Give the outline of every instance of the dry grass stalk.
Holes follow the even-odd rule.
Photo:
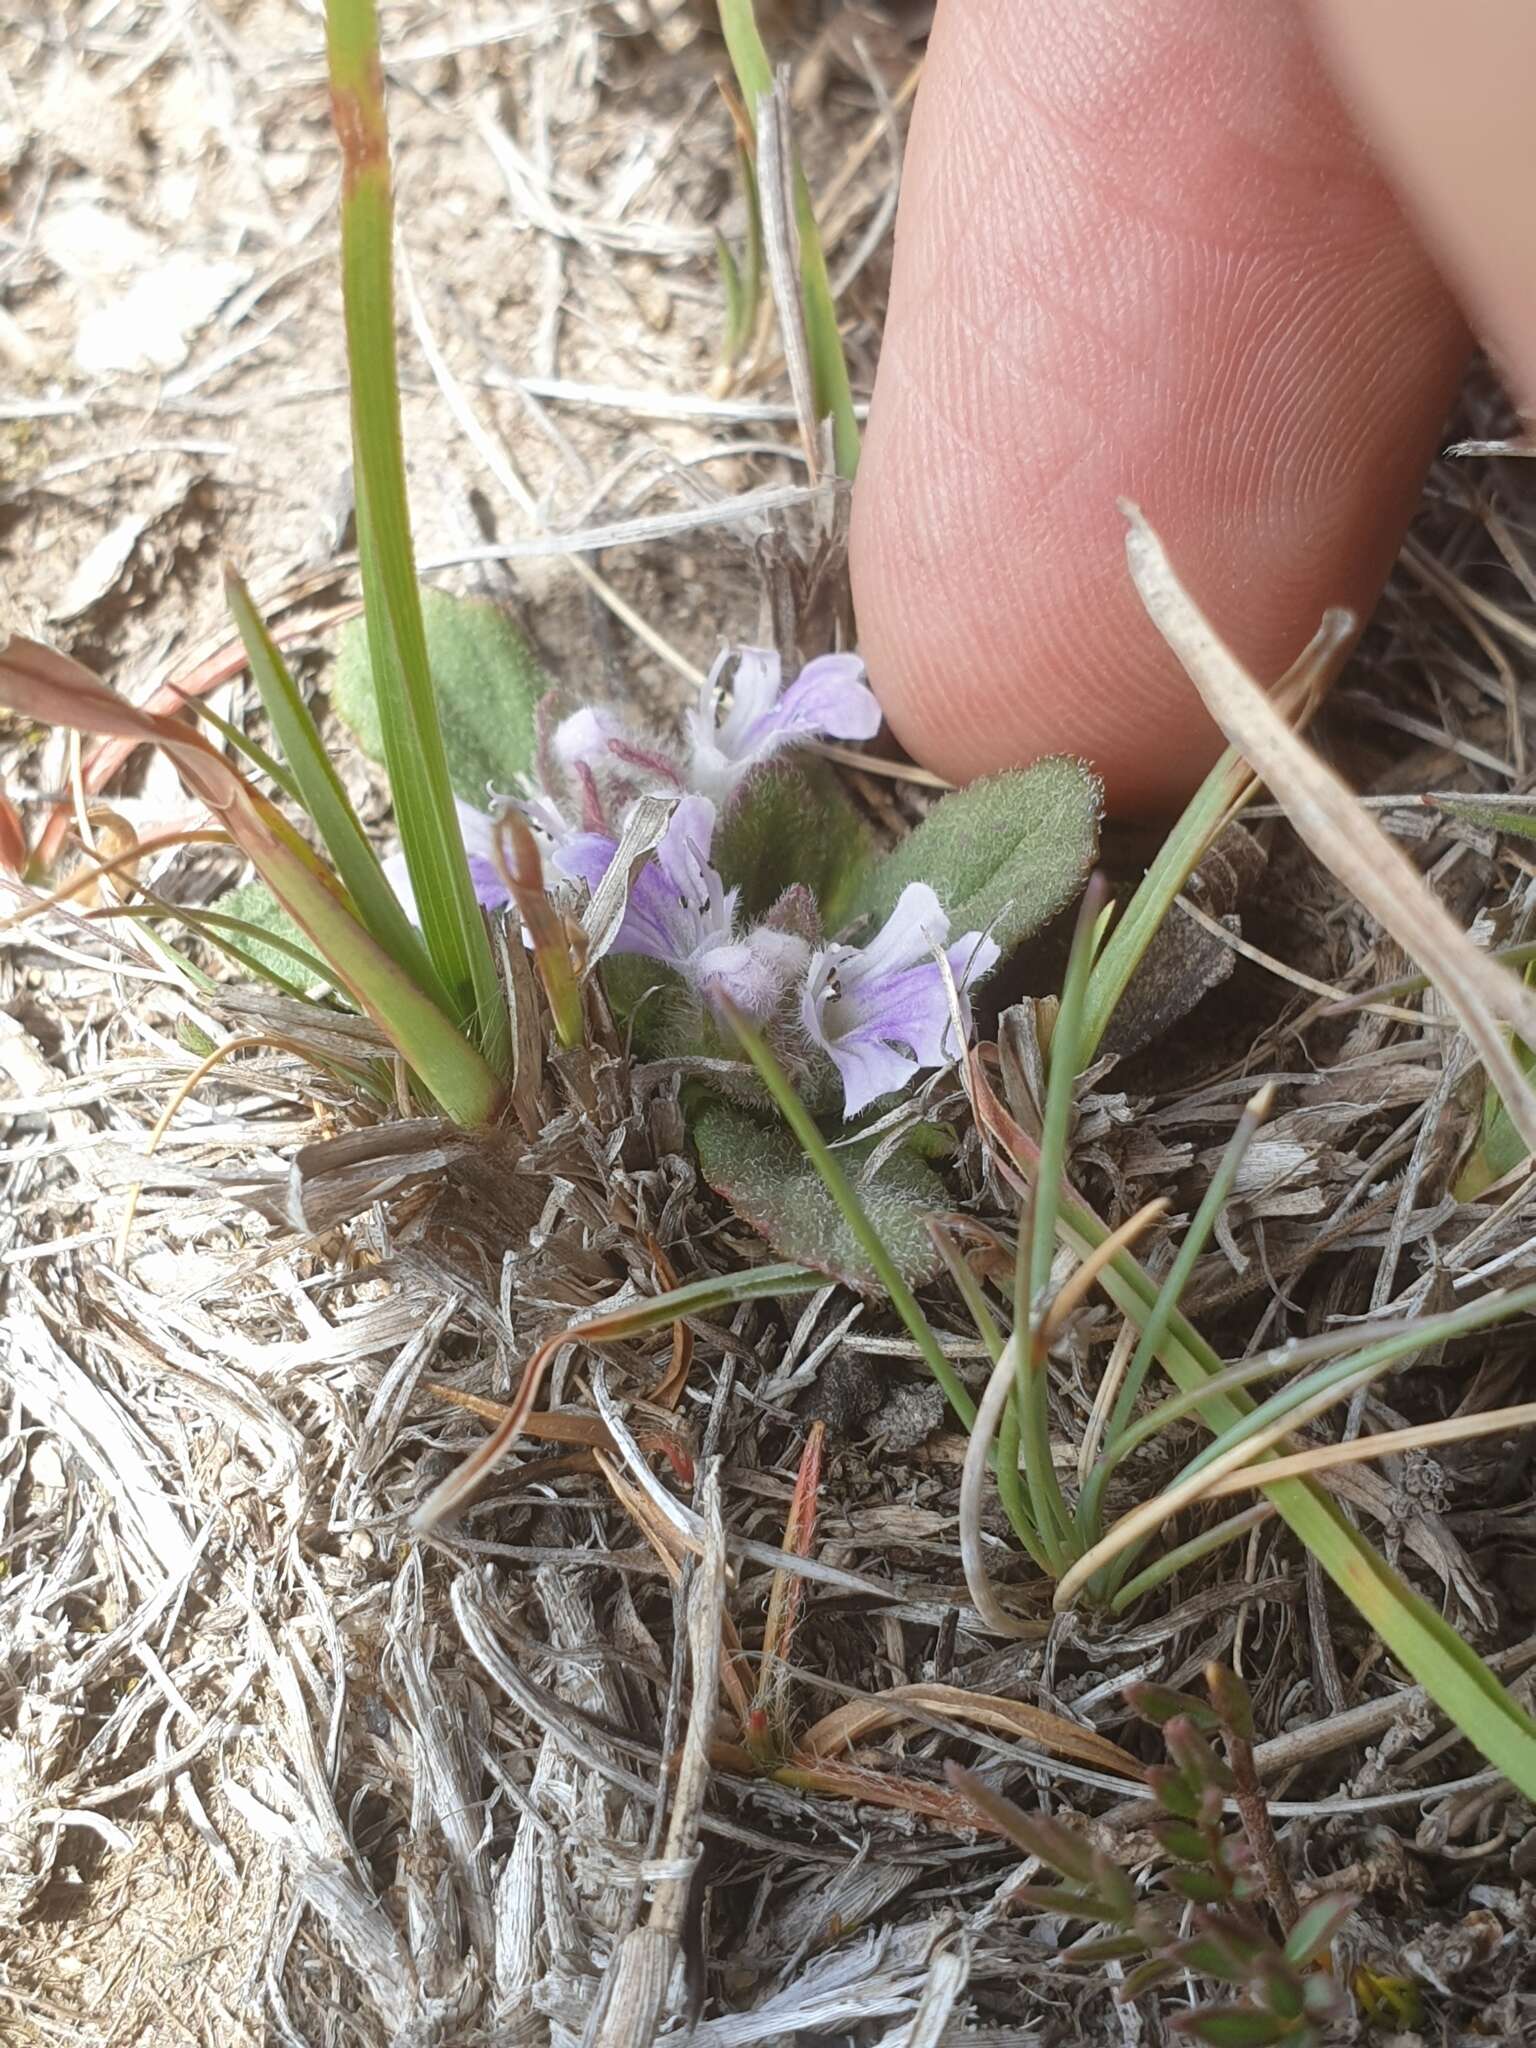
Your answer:
[[[647,1925],[631,1929],[618,1948],[602,1989],[600,2009],[587,2033],[594,2048],[649,2048],[656,2035],[671,1982],[680,1957],[700,1839],[700,1818],[709,1778],[709,1754],[719,1685],[726,1578],[726,1559],[717,1462],[704,1469],[700,1500],[704,1545],[685,1593],[693,1696],[687,1731],[672,1793],[672,1811],[660,1864],[647,1872],[653,1890]],[[697,1986],[690,2020],[697,2017]]]
[[[1136,508],[1128,505],[1127,555],[1134,581],[1149,614],[1191,677],[1212,716],[1281,803],[1293,827],[1311,850],[1423,968],[1462,1023],[1529,1150],[1536,1154],[1536,1094],[1511,1051],[1504,1027],[1517,1029],[1527,1043],[1536,1044],[1536,995],[1473,944],[1396,843],[1385,834],[1339,778],[1293,731],[1262,688],[1232,655],[1180,583],[1156,535]]]

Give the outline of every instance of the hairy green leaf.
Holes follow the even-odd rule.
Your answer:
[[[788,1131],[765,1123],[737,1106],[713,1101],[695,1120],[693,1130],[705,1179],[778,1251],[869,1293],[879,1286],[878,1276],[812,1164]],[[927,1228],[927,1218],[947,1201],[943,1182],[924,1164],[901,1150],[882,1162],[871,1177],[861,1176],[855,1147],[841,1155],[858,1188],[861,1201],[904,1278],[913,1285],[933,1277],[941,1261]]]
[[[243,950],[256,959],[270,974],[288,986],[303,989],[325,985],[318,974],[308,975],[290,947],[309,952],[309,939],[297,923],[278,902],[264,882],[252,881],[224,893],[213,907],[220,913],[271,934],[286,945],[267,945],[258,937],[246,935],[242,941]]]
[[[727,884],[741,887],[743,912],[749,917],[765,916],[788,888],[803,884],[814,895],[829,933],[843,921],[845,909],[867,877],[874,850],[871,833],[825,763],[812,760],[783,760],[768,764],[748,778],[720,818],[712,858]]]
[[[925,880],[934,887],[956,934],[973,929],[990,930],[1005,955],[1067,905],[1085,881],[1097,852],[1103,786],[1087,765],[1071,757],[1051,757],[1024,769],[989,778],[943,798],[909,837],[875,865],[848,903],[848,914],[866,914],[877,923],[888,916],[906,884]]]
[[[424,587],[420,596],[428,663],[435,688],[450,779],[456,796],[484,809],[488,790],[507,791],[534,765],[535,706],[550,684],[522,633],[503,610],[489,601],[463,598]],[[384,736],[365,621],[355,618],[342,627],[330,687],[333,705],[371,759],[384,760]]]

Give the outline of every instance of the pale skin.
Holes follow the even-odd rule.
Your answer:
[[[1281,672],[1331,603],[1368,611],[1389,568],[1478,332],[1523,398],[1536,393],[1536,8],[1524,0],[940,0],[910,141],[887,329],[855,502],[852,569],[863,651],[889,723],[918,760],[958,780],[1060,750],[1092,758],[1120,815],[1158,817],[1178,806],[1221,742],[1139,605],[1125,572],[1118,498],[1140,501],[1197,600],[1259,676]]]

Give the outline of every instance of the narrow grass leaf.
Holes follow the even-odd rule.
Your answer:
[[[1265,1490],[1283,1519],[1423,1689],[1466,1735],[1527,1797],[1536,1797],[1536,1724],[1453,1629],[1394,1572],[1315,1481],[1280,1480]],[[1158,1356],[1178,1388],[1201,1395],[1201,1416],[1214,1431],[1226,1428],[1251,1406],[1243,1392],[1211,1393],[1208,1383],[1223,1371],[1222,1362],[1184,1316],[1175,1313]],[[1038,1150],[996,1099],[974,1054],[965,1068],[977,1114],[989,1135],[1017,1163],[1009,1171],[1032,1170]],[[1106,1269],[1101,1284],[1122,1313],[1142,1328],[1157,1299],[1158,1287],[1128,1252],[1121,1252]],[[1077,1200],[1063,1200],[1060,1213],[1063,1239],[1081,1255],[1108,1236],[1104,1225]],[[1075,1588],[1058,1587],[1056,1605],[1070,1606]]]
[[[387,132],[374,0],[327,0],[326,23],[333,117],[342,155],[342,269],[352,416],[359,553],[368,637],[393,800],[424,939],[457,1021],[471,1029],[492,1070],[506,1077],[512,1063],[510,1026],[485,923],[476,899],[461,838],[426,647],[406,496],[394,335],[393,216]]]
[[[818,417],[832,419],[835,460],[840,474],[850,480],[858,469],[859,432],[826,261],[810,190],[798,162],[793,171],[793,212],[799,244],[802,305]],[[757,25],[753,0],[718,0],[721,29],[747,112],[755,133],[758,108],[764,97],[774,94],[774,72]]]
[[[204,736],[178,717],[156,714],[124,702],[80,664],[22,636],[13,636],[0,654],[0,702],[29,717],[65,727],[158,746],[172,760],[188,789],[202,802],[242,851],[363,1011],[376,1022],[448,1116],[465,1125],[493,1121],[502,1101],[502,1084],[476,1049],[373,938],[355,915],[345,891],[268,799],[253,788]]]
[[[231,570],[226,575],[227,600],[272,728],[299,790],[301,804],[314,825],[359,918],[379,944],[441,1008],[448,1000],[421,940],[386,877],[291,674],[241,578]]]
[[[1097,961],[1085,1005],[1082,1059],[1090,1063],[1136,968],[1189,879],[1226,826],[1246,804],[1257,783],[1238,748],[1232,747],[1215,764],[1165,840],[1121,915]],[[1277,702],[1303,709],[1319,696],[1353,638],[1354,622],[1345,612],[1329,612],[1311,642],[1272,692]]]
[[[1314,1481],[1279,1480],[1265,1490],[1279,1513],[1405,1669],[1474,1744],[1527,1798],[1536,1797],[1536,1724],[1445,1620],[1397,1574]],[[1199,1390],[1221,1370],[1221,1362],[1181,1315],[1174,1316],[1159,1357],[1177,1385],[1189,1392]],[[1127,1254],[1109,1268],[1103,1283],[1120,1308],[1140,1323],[1149,1314],[1158,1289]],[[1209,1425],[1224,1428],[1245,1411],[1245,1397],[1239,1393],[1214,1395],[1201,1405]],[[1079,1212],[1064,1219],[1075,1234],[1086,1224],[1089,1242],[1102,1228]],[[1070,1605],[1072,1594],[1058,1589],[1058,1605]]]
[[[976,1406],[941,1348],[912,1291],[819,1128],[799,1098],[760,1033],[738,1015],[731,1014],[730,1024],[788,1125],[811,1160],[851,1232],[954,1411],[968,1429],[975,1421]]]

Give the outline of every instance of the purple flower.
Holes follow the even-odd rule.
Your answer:
[[[455,807],[477,901],[487,910],[505,909],[511,902],[510,892],[495,858],[496,818],[456,798]],[[412,922],[420,924],[418,908],[403,852],[388,857],[382,862],[383,872]]]
[[[864,680],[864,664],[855,654],[829,654],[810,661],[788,687],[783,689],[780,659],[773,651],[748,647],[739,651],[729,711],[720,719],[721,678],[730,652],[720,656],[703,686],[698,707],[689,713],[691,743],[690,786],[723,805],[746,775],[784,749],[815,738],[872,739],[882,721],[879,706]]]
[[[708,798],[690,795],[679,800],[653,858],[645,863],[631,885],[628,907],[612,950],[642,955],[673,967],[701,997],[712,1003],[730,1002],[746,1016],[759,1020],[774,1011],[789,984],[803,971],[811,949],[803,938],[762,924],[741,937],[734,924],[738,890],[727,890],[710,861],[716,812]],[[570,839],[554,856],[558,868],[596,890],[614,859],[618,842],[602,833],[586,833]]]
[[[997,943],[974,931],[949,944],[949,920],[930,885],[912,882],[902,892],[884,928],[862,947],[836,943],[823,947],[812,957],[801,997],[801,1020],[808,1037],[833,1060],[843,1083],[846,1117],[853,1117],[875,1099],[904,1086],[919,1070],[944,1066],[960,1056],[944,974],[933,954],[943,949],[958,993],[961,1020],[967,1036],[971,1025],[967,989],[990,971],[1000,957]]]

